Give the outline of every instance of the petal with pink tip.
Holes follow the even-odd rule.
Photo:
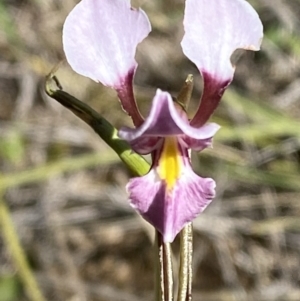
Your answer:
[[[162,234],[164,242],[172,242],[176,236],[183,228],[186,224],[196,218],[210,203],[215,194],[215,183],[212,179],[198,177],[192,170],[190,166],[186,166],[182,175],[178,180],[175,187],[171,192],[167,192],[164,182],[159,179],[154,168],[145,176],[131,179],[127,187],[129,194],[131,206],[159,231]]]
[[[117,91],[123,107],[133,119],[135,125],[141,124],[143,119],[141,117],[136,106],[132,90],[132,82],[134,73],[137,66],[135,59],[136,46],[150,33],[151,26],[147,17],[143,10],[130,8],[130,0],[83,0],[71,11],[66,20],[63,29],[63,45],[67,60],[73,69],[80,74],[88,77],[107,86],[113,87]]]
[[[137,45],[149,34],[151,27],[148,19],[145,13],[140,9],[132,9],[130,5],[130,0],[82,0],[71,12],[66,19],[63,30],[63,44],[65,53],[68,61],[74,70],[79,73],[105,85],[112,87],[119,87],[120,81],[124,79],[130,71],[136,68],[136,62],[134,58]]]
[[[263,29],[262,24],[257,14],[250,4],[244,0],[186,0],[184,23],[185,34],[182,41],[182,47],[185,54],[189,59],[195,63],[200,71],[210,73],[212,77],[226,82],[232,78],[234,69],[230,61],[230,57],[235,49],[240,48],[254,50],[259,50],[263,34]]]
[[[179,112],[176,108],[170,94],[162,91],[158,89],[154,98],[149,116],[141,126],[135,129],[131,129],[126,127],[121,128],[118,134],[123,140],[132,141],[141,137],[160,137],[182,135],[186,135],[195,139],[205,139],[210,138],[220,129],[219,125],[213,123],[207,124],[200,128],[191,127],[184,112]]]
[[[253,50],[259,50],[263,34],[263,29],[262,24],[257,14],[250,4],[243,0],[186,0],[184,23],[185,34],[181,44],[185,55],[196,65],[203,76],[204,88],[200,106],[190,124],[196,127],[202,126],[206,122],[217,106],[225,90],[233,78],[234,68],[229,60],[234,50],[239,48]]]

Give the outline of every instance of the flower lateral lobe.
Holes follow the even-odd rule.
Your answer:
[[[132,9],[130,5],[130,0],[81,0],[71,12],[66,19],[63,29],[63,44],[65,53],[68,61],[73,69],[78,73],[88,77],[107,86],[116,88],[122,85],[122,81],[127,74],[136,68],[137,64],[134,58],[137,46],[150,32],[151,26],[145,13],[140,9]]]
[[[151,30],[151,26],[148,18],[142,9],[131,9],[130,0],[81,0],[75,7],[66,18],[63,29],[63,47],[68,62],[74,71],[112,88],[116,90],[121,101],[123,109],[131,116],[136,127],[141,124],[143,120],[137,108],[133,94],[133,79],[137,65],[135,58],[136,46],[148,35]]]
[[[188,58],[196,65],[203,77],[204,87],[200,106],[191,122],[192,125],[198,127],[204,124],[208,119],[216,108],[225,90],[232,80],[235,69],[230,60],[231,55],[236,49],[259,50],[263,35],[263,26],[256,12],[246,0],[186,0],[184,19],[184,27],[185,33],[181,43],[183,51]]]
[[[214,78],[222,82],[230,80],[233,76],[234,68],[229,60],[234,50],[238,49],[259,50],[263,34],[263,29],[262,24],[256,12],[246,0],[186,0],[185,8],[184,23],[185,33],[181,45],[186,56],[193,61],[200,71],[209,73]]]

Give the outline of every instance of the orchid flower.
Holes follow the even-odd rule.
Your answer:
[[[131,8],[130,0],[82,0],[67,17],[63,30],[63,45],[68,62],[75,71],[116,90],[124,110],[131,116],[135,129],[125,127],[119,130],[119,136],[130,143],[133,150],[142,155],[152,153],[152,167],[147,175],[131,179],[127,186],[131,205],[137,211],[161,233],[165,242],[172,242],[185,225],[196,217],[208,206],[215,195],[215,181],[209,178],[201,178],[193,172],[189,156],[190,150],[200,151],[212,145],[212,138],[220,127],[216,124],[207,122],[218,104],[225,90],[233,79],[234,69],[230,61],[231,54],[238,48],[253,50],[259,50],[262,37],[262,24],[256,12],[246,0],[186,0],[183,26],[185,33],[181,44],[184,54],[195,64],[202,75],[204,87],[200,104],[193,118],[188,120],[185,110],[172,99],[171,95],[158,89],[153,99],[152,106],[148,117],[144,120],[137,107],[133,92],[133,79],[137,66],[135,55],[137,45],[149,34],[151,27],[144,10]]]

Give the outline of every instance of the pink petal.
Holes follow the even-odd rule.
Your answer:
[[[146,176],[138,178],[132,178],[127,186],[130,197],[131,206],[159,231],[163,236],[164,242],[172,242],[185,225],[197,217],[210,203],[215,194],[215,183],[212,179],[199,177],[191,170],[190,166],[186,166],[182,175],[171,193],[167,193],[165,185],[158,177],[154,168]]]
[[[200,152],[201,151],[208,147],[211,147],[213,138],[212,137],[210,138],[200,140],[188,137],[189,136],[184,136],[183,138],[179,138],[180,143],[183,147],[184,146],[189,149]]]
[[[66,19],[63,30],[63,43],[64,49],[68,62],[75,71],[107,86],[112,87],[117,90],[123,106],[128,113],[136,119],[140,119],[137,123],[141,123],[141,119],[137,110],[132,91],[132,80],[137,64],[134,57],[137,45],[147,36],[151,29],[149,21],[146,15],[141,9],[135,10],[130,7],[130,0],[82,0],[71,12]]]
[[[186,4],[184,22],[185,34],[182,43],[183,50],[187,57],[193,61],[200,70],[210,73],[213,77],[226,82],[232,78],[234,70],[230,62],[230,57],[234,50],[238,48],[243,48],[253,50],[259,50],[260,45],[263,35],[261,22],[257,14],[250,4],[244,0],[187,0]]]
[[[161,137],[177,135],[186,135],[195,139],[207,139],[212,137],[220,129],[219,125],[212,123],[206,125],[200,128],[195,128],[190,126],[186,116],[183,111],[180,113],[176,108],[170,94],[162,91],[158,89],[154,98],[149,116],[147,118],[143,124],[138,129],[132,129],[125,127],[121,128],[119,132],[120,137],[128,141],[133,141],[139,138],[148,137]]]
[[[133,150],[139,154],[144,155],[152,153],[152,152],[161,147],[164,139],[160,137],[152,137],[144,136],[142,137],[141,137],[129,142],[132,149]]]
[[[235,49],[242,48],[252,50],[259,50],[263,34],[263,28],[260,20],[255,10],[251,7],[249,3],[243,0],[186,0],[186,4],[184,22],[185,34],[182,41],[182,47],[185,54],[190,60],[194,62],[204,77],[204,90],[200,108],[191,123],[194,126],[199,126],[205,123],[217,105],[225,89],[232,80],[234,72],[234,68],[230,61],[230,57]],[[199,117],[203,113],[205,117]]]
[[[121,81],[128,73],[128,72],[136,67],[136,62],[134,58],[137,45],[147,36],[151,29],[148,18],[142,10],[137,10],[131,9],[129,0],[82,0],[72,11],[68,16],[65,22],[63,30],[63,42],[64,48],[68,61],[74,70],[79,73],[105,85],[113,87],[119,86]]]
[[[200,104],[193,118],[190,122],[191,125],[195,127],[200,127],[204,125],[208,120],[214,111],[217,107],[226,89],[230,83],[232,79],[226,81],[222,81],[216,78],[213,78],[211,74],[203,71],[202,74],[204,85],[201,99]]]

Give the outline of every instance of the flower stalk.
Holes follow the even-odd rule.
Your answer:
[[[180,233],[180,257],[179,280],[179,285],[177,301],[192,301],[192,267],[193,245],[193,241],[192,224],[188,223],[183,229]]]
[[[173,280],[174,282],[173,276],[172,253],[171,247],[170,243],[164,243],[162,236],[157,230],[156,233],[156,242],[158,258],[157,262],[156,273],[157,275],[155,292],[156,300],[159,301],[173,301]]]

